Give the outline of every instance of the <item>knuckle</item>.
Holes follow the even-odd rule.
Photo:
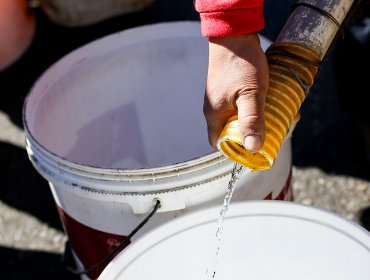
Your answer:
[[[251,131],[252,132],[257,132],[261,126],[260,124],[260,120],[259,116],[253,115],[249,115],[247,116],[243,116],[239,117],[239,122],[244,129],[247,129]]]

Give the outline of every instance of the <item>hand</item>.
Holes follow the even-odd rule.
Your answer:
[[[230,117],[235,114],[238,114],[239,132],[244,144],[245,149],[256,152],[262,147],[265,136],[265,125],[263,113],[264,107],[269,81],[269,76],[267,60],[260,44],[257,34],[246,34],[246,35],[226,37],[209,38],[209,57],[208,74],[204,105],[204,114],[207,122],[209,141],[212,146],[216,148],[216,143],[223,128]]]
[[[27,0],[0,0],[0,72],[13,64],[16,60],[20,58],[30,45],[33,39],[36,27],[36,21],[34,11],[29,8]]]

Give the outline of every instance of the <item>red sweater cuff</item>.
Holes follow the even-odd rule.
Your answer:
[[[235,36],[244,34],[253,33],[262,30],[264,27],[263,6],[258,6],[256,7],[224,11],[204,12],[200,12],[202,35],[208,37],[212,37]]]

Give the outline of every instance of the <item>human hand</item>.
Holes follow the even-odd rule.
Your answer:
[[[262,48],[257,34],[254,33],[237,36],[209,38],[209,57],[208,74],[204,105],[204,114],[207,122],[209,142],[215,148],[220,134],[228,119],[233,115],[238,114],[239,131],[240,135],[246,149],[253,152],[257,152],[262,147],[265,136],[265,125],[263,113],[264,107],[269,81],[269,76],[267,60]]]
[[[31,43],[35,34],[36,23],[34,11],[29,8],[27,0],[1,0],[0,3],[0,72],[12,64],[23,55]]]

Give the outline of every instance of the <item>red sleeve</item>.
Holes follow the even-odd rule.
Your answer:
[[[200,13],[202,34],[207,37],[211,37],[232,36],[256,32],[264,28],[263,5],[263,0],[195,0],[195,8]]]

